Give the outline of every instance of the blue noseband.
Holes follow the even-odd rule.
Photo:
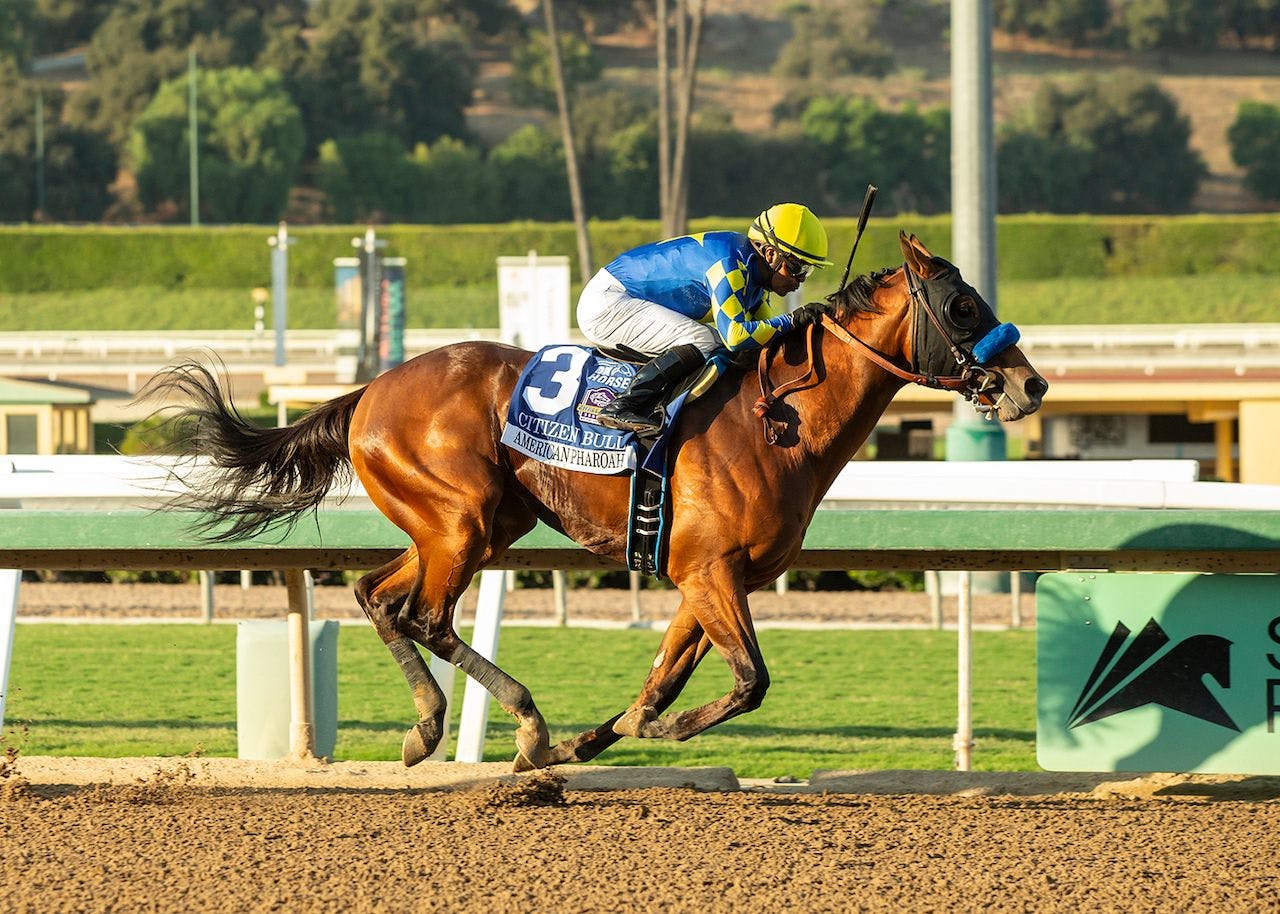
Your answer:
[[[987,334],[972,347],[972,354],[977,363],[984,366],[1006,349],[1018,342],[1020,338],[1020,331],[1013,323],[1001,323]]]

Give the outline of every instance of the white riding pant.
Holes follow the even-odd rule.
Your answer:
[[[593,345],[611,347],[626,346],[652,357],[681,344],[694,344],[707,355],[721,344],[714,328],[655,303],[631,296],[617,279],[603,268],[583,288],[577,308],[578,327]]]

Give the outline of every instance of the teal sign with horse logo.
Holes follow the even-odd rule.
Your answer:
[[[1037,758],[1043,769],[1065,771],[1166,771],[1280,775],[1280,579],[1273,575],[1055,573],[1042,576],[1037,585]]]

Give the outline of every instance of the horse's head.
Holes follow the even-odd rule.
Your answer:
[[[1002,324],[980,294],[966,282],[953,264],[932,254],[914,235],[899,233],[904,266],[857,279],[829,298],[827,307],[815,306],[808,316],[816,318],[825,312],[833,322],[830,327],[874,361],[906,381],[952,390],[973,401],[979,411],[1009,422],[1038,411],[1049,386],[1017,347],[1018,331],[1010,324]],[[857,315],[883,314],[883,329],[863,337],[864,331],[845,324],[862,323]]]
[[[978,410],[995,416],[1009,422],[1038,411],[1049,386],[1017,346],[1018,330],[1011,324],[1002,324],[984,298],[964,280],[957,266],[931,253],[915,236],[900,232],[899,241],[904,257],[903,274],[909,301],[909,336],[904,352],[916,373],[936,382],[956,378],[960,383],[942,383],[972,400]]]

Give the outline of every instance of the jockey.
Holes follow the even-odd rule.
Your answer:
[[[578,327],[595,346],[629,348],[651,359],[638,369],[627,391],[602,409],[597,422],[608,427],[648,434],[659,431],[663,419],[657,410],[666,392],[705,363],[706,357],[721,346],[735,352],[758,348],[794,326],[783,297],[797,289],[816,267],[829,266],[827,233],[816,216],[805,205],[781,202],[764,211],[752,222],[747,235],[728,231],[700,233],[644,245],[619,255],[592,278],[582,291],[577,309]]]

